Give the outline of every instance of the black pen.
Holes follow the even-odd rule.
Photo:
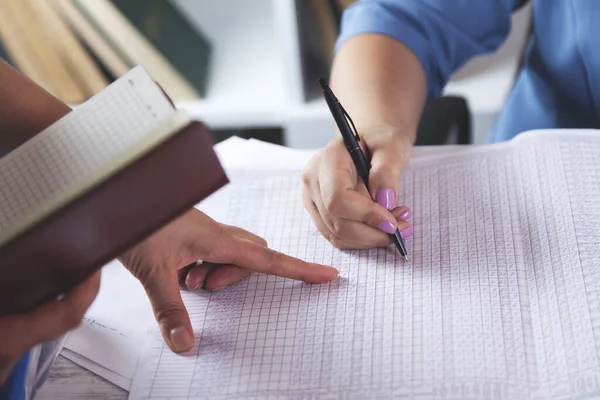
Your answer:
[[[362,179],[368,191],[368,180],[370,164],[364,155],[359,145],[360,138],[352,120],[332,91],[322,78],[318,80],[323,90],[325,99],[341,134],[345,145],[357,169],[358,174]],[[389,235],[403,258],[408,262],[407,252],[406,247],[398,229],[394,233]]]

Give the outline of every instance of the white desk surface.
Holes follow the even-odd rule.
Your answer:
[[[86,398],[87,399],[100,399],[115,400],[127,399],[129,393],[122,389],[67,359],[60,355],[55,362],[52,368],[48,379],[37,396],[35,400],[66,400]],[[426,147],[415,147],[413,153],[413,157],[417,157],[434,154],[455,152],[466,146],[430,146]],[[316,153],[318,150],[301,150],[308,153]]]

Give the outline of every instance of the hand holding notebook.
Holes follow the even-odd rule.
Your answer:
[[[99,94],[0,160],[0,266],[0,315],[23,312],[64,293],[112,259],[142,240],[226,183],[227,179],[214,153],[208,132],[203,125],[176,111],[158,87],[141,67],[137,67]]]
[[[177,286],[176,270],[199,259],[227,266],[214,269],[206,283],[214,282],[214,289],[241,279],[248,273],[237,267],[316,282],[334,279],[338,274],[333,268],[312,265],[280,255],[268,249],[262,240],[240,229],[219,225],[195,209],[178,218],[188,209],[227,182],[210,142],[207,130],[200,124],[175,111],[166,97],[143,69],[138,67],[113,84],[109,88],[8,155],[0,161],[1,195],[4,201],[0,210],[0,315],[26,311],[65,292],[106,263],[124,252],[123,261],[146,286],[158,318],[178,310],[187,319]],[[160,321],[166,337],[182,326],[180,317],[174,327],[172,321]],[[180,305],[179,310],[163,309],[163,304]],[[208,266],[200,266],[197,272],[207,274]],[[158,230],[174,220],[169,226]]]

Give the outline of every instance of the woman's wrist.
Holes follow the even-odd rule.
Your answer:
[[[383,148],[388,147],[399,157],[403,166],[408,163],[416,137],[416,128],[412,129],[388,124],[374,124],[369,126],[362,126],[358,128],[359,134],[362,141],[372,148]]]

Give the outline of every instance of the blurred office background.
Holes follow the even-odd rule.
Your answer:
[[[233,135],[256,138],[296,148],[320,148],[333,137],[334,124],[323,100],[316,79],[320,76],[327,78],[331,59],[331,53],[339,27],[340,14],[353,0],[0,0],[0,56],[65,102],[74,106],[85,101],[136,64],[142,64],[180,107],[211,127],[217,142]],[[514,15],[511,35],[497,53],[473,61],[457,72],[445,90],[445,97],[429,104],[422,122],[419,144],[483,143],[514,81],[530,20],[530,7],[525,7]]]

